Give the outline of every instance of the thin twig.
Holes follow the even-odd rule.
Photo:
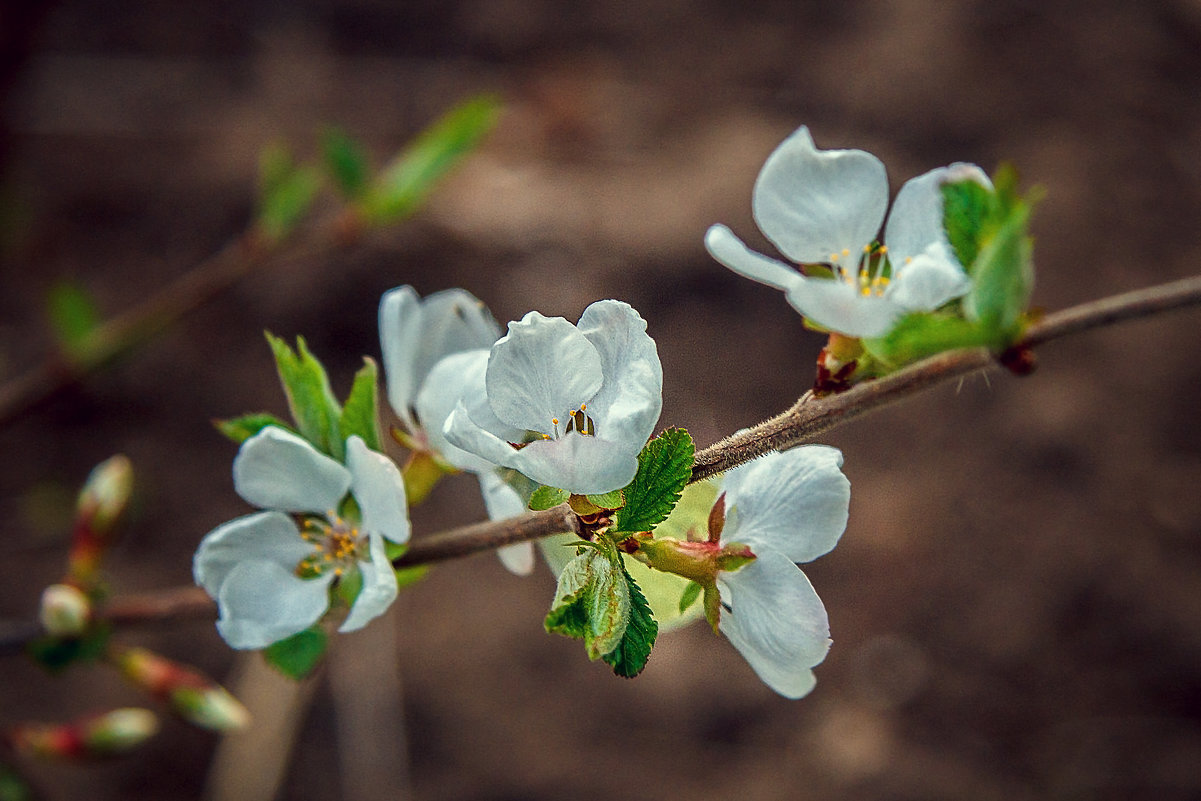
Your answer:
[[[701,481],[774,450],[788,449],[867,413],[964,374],[996,366],[997,358],[983,349],[946,352],[836,395],[815,399],[807,392],[789,410],[752,428],[725,439],[696,454],[691,481]],[[1182,307],[1201,304],[1201,275],[1168,284],[1098,300],[1057,312],[1032,325],[1014,350],[1027,349],[1058,338]],[[395,562],[397,567],[411,567],[464,556],[567,531],[577,531],[577,519],[567,505],[503,521],[485,522],[416,539],[406,554]],[[117,625],[194,617],[212,617],[215,604],[197,587],[182,587],[149,594],[114,598],[106,607],[103,616]],[[38,630],[27,623],[0,624],[0,655],[20,647]]]

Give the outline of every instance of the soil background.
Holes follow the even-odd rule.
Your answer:
[[[122,593],[188,584],[192,550],[210,528],[247,510],[231,489],[232,446],[211,430],[210,418],[285,408],[261,331],[305,336],[344,393],[362,354],[377,355],[376,305],[382,291],[405,282],[425,292],[467,286],[504,322],[533,309],[574,319],[593,299],[621,297],[647,317],[666,371],[662,425],[686,425],[701,446],[784,409],[810,385],[821,338],[805,330],[780,293],[735,276],[705,255],[702,233],[718,220],[765,248],[750,218],[751,185],[767,153],[801,123],[822,147],[860,147],[883,158],[893,183],[952,161],[1011,162],[1047,193],[1035,213],[1037,304],[1048,310],[1196,273],[1201,197],[1201,5],[1193,0],[904,2],[407,2],[296,0],[290,3],[63,0],[0,6],[3,203],[0,375],[15,376],[52,352],[43,298],[61,279],[82,283],[108,315],[127,309],[233,239],[251,217],[258,152],[279,138],[311,157],[323,125],[339,124],[381,155],[393,151],[454,101],[487,90],[507,105],[497,131],[414,219],[332,259],[306,260],[250,276],[126,359],[0,430],[0,619],[30,619],[41,588],[60,577],[72,495],[92,465],[118,451],[132,457],[139,485],[135,511],[108,570]],[[808,699],[787,702],[762,685],[734,649],[699,625],[662,638],[643,676],[629,682],[586,660],[579,643],[542,633],[551,576],[512,577],[488,554],[440,567],[402,597],[388,623],[344,639],[346,651],[315,684],[280,798],[553,799],[1190,799],[1201,797],[1201,370],[1197,311],[1183,311],[1046,345],[1032,377],[972,376],[829,433],[854,487],[849,527],[838,549],[805,569],[829,610],[834,646]],[[201,799],[217,739],[173,721],[138,755],[96,766],[25,766],[48,798]],[[25,659],[0,661],[0,722],[61,718],[141,700],[99,667],[51,679]],[[120,634],[225,677],[248,668],[202,620]],[[417,536],[482,517],[472,481],[453,479],[414,512]],[[255,733],[230,742],[231,753],[265,740]]]

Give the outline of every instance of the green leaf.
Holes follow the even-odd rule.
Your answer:
[[[658,633],[658,626],[650,608],[638,585],[623,565],[623,576],[629,588],[630,600],[628,618],[621,640],[613,650],[603,656],[604,661],[612,667],[616,675],[627,678],[632,678],[638,675],[645,667]]]
[[[378,224],[392,223],[415,212],[431,192],[435,183],[461,161],[493,127],[500,111],[500,104],[492,97],[480,96],[460,104],[430,126],[379,174],[376,180],[366,191],[360,205],[361,212],[367,221]]]
[[[990,240],[982,247],[973,270],[973,286],[963,303],[965,316],[977,324],[985,341],[996,351],[1008,346],[1020,336],[1022,316],[1027,307],[1033,286],[1033,269],[1031,260],[1032,240],[1027,234],[1030,206],[1019,200]]]
[[[583,640],[590,659],[596,660],[618,647],[628,625],[631,601],[629,584],[616,548],[606,541],[603,545],[591,547],[568,563],[560,576],[551,609],[544,622],[547,631]]]
[[[240,444],[261,431],[264,427],[275,426],[295,433],[293,428],[276,416],[268,413],[252,413],[240,417],[213,421],[214,425],[220,433],[236,443]]]
[[[703,588],[702,585],[694,581],[689,581],[680,597],[679,604],[680,613],[683,614],[689,610],[695,603],[702,593]]]
[[[983,240],[988,233],[987,229],[995,202],[993,192],[971,179],[953,183],[943,184],[941,189],[944,200],[944,226],[949,241],[960,262],[970,274]]]
[[[618,489],[603,494],[585,496],[589,502],[598,508],[612,510],[621,508],[624,504],[624,495],[622,489]]]
[[[344,439],[357,434],[371,450],[381,451],[381,440],[378,420],[377,369],[376,363],[370,358],[364,358],[365,364],[355,375],[351,391],[342,410],[339,420],[340,436]]]
[[[328,636],[319,628],[315,626],[272,644],[262,651],[263,656],[270,665],[284,675],[295,680],[301,680],[308,676],[319,665],[328,645]]]
[[[91,625],[81,637],[57,637],[50,635],[44,635],[33,640],[26,646],[28,654],[50,672],[56,673],[75,663],[84,662],[94,662],[100,659],[106,651],[111,631],[111,626],[100,624]]]
[[[100,315],[90,294],[85,288],[74,282],[62,281],[52,286],[47,299],[47,313],[55,335],[67,355],[73,358],[84,357],[88,338],[100,323]]]
[[[340,429],[341,409],[332,392],[325,369],[309,351],[303,337],[297,337],[297,352],[284,341],[267,332],[266,336],[275,356],[278,371],[298,433],[321,451],[340,461],[344,460],[345,446]]]
[[[569,497],[569,493],[565,490],[546,486],[539,486],[532,494],[528,506],[529,509],[536,511],[550,509],[567,501]]]
[[[322,139],[322,152],[326,169],[343,195],[350,199],[356,199],[362,196],[367,186],[370,169],[365,151],[362,145],[338,128],[329,128],[324,133]]]
[[[259,233],[270,243],[277,243],[286,237],[309,209],[321,185],[321,175],[314,167],[297,167],[285,145],[274,145],[264,150],[260,157],[260,188],[256,222]]]
[[[639,467],[635,478],[625,491],[625,505],[617,513],[614,531],[621,532],[651,531],[668,516],[678,501],[681,493],[690,478],[695,448],[692,440],[686,429],[670,428],[646,445],[638,457]]]
[[[986,337],[976,324],[960,317],[943,314],[915,313],[903,317],[886,336],[880,339],[863,341],[864,348],[876,359],[894,368],[948,350],[967,347],[976,347],[988,344]]]

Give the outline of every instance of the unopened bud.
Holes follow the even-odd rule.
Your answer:
[[[78,498],[75,527],[69,561],[69,576],[78,583],[86,587],[94,583],[102,554],[109,541],[109,536],[117,520],[126,508],[133,486],[132,465],[124,455],[115,455],[93,468]]]
[[[76,637],[84,632],[91,617],[92,605],[87,596],[76,587],[68,584],[54,584],[45,589],[41,597],[39,612],[39,619],[48,634],[58,637]]]
[[[142,648],[128,648],[116,654],[116,662],[125,677],[132,683],[155,697],[167,702],[180,717],[197,726],[218,731],[229,731],[242,728],[250,722],[249,712],[240,702],[219,685],[197,671]]]
[[[52,724],[30,723],[21,725],[8,732],[8,740],[17,753],[32,756],[71,759],[108,756],[128,752],[158,732],[158,720],[150,710],[135,708],[122,708],[98,715],[86,717],[67,724]]]

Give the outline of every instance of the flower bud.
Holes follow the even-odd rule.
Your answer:
[[[243,705],[223,688],[199,672],[142,648],[128,648],[117,653],[115,660],[123,675],[133,684],[169,704],[175,713],[192,724],[215,731],[230,731],[245,727],[250,721],[250,714]]]
[[[96,466],[90,474],[78,497],[75,527],[69,561],[69,576],[77,583],[85,587],[94,583],[104,549],[109,544],[111,532],[117,520],[126,508],[132,489],[133,482],[132,465],[126,456],[116,455]]]
[[[49,586],[43,591],[39,609],[39,619],[48,634],[57,637],[75,637],[81,635],[85,630],[91,617],[91,603],[87,596],[75,586],[60,583]]]
[[[72,759],[109,756],[128,752],[158,732],[158,720],[150,710],[135,708],[122,708],[98,715],[90,716],[65,724],[26,723],[8,732],[8,740],[16,752],[31,756]]]

